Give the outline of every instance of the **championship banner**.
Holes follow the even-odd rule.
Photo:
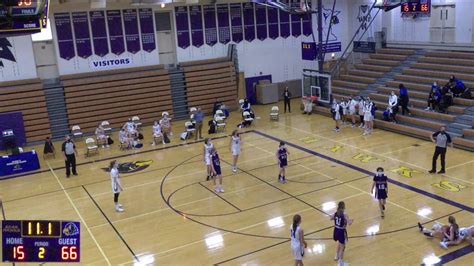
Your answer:
[[[109,33],[109,39],[111,48],[111,52],[116,55],[119,55],[125,52],[124,38],[122,24],[122,19],[120,10],[106,10],[107,18],[107,22]]]
[[[220,4],[216,5],[217,12],[218,30],[219,39],[219,43],[226,44],[230,42],[231,38],[229,20],[229,8],[228,4]]]
[[[301,34],[301,19],[302,15],[298,14],[291,14],[291,28],[292,36],[295,37],[299,37]],[[299,8],[300,6],[300,1],[296,2],[291,3],[291,4],[293,7],[294,8]]]
[[[266,6],[262,5],[256,5],[255,8],[256,23],[257,39],[261,40],[262,41],[266,39],[267,37],[267,10]]]
[[[190,45],[189,27],[188,20],[188,10],[187,6],[177,6],[179,7],[175,7],[175,19],[176,23],[177,39],[178,47],[185,49]]]
[[[200,47],[204,44],[203,29],[202,11],[200,5],[193,5],[195,6],[190,6],[189,17],[190,17],[191,31],[191,35],[192,45],[196,47]]]
[[[152,9],[148,8],[142,8],[144,9],[139,9],[139,17],[141,37],[142,46],[142,50],[143,50],[149,53],[155,50],[156,49],[155,32],[155,27],[153,17],[153,13]]]
[[[310,36],[312,33],[312,13],[307,13],[302,16],[302,20],[303,34],[305,36]],[[311,9],[311,2],[308,2],[307,4],[309,9]]]
[[[69,60],[75,57],[74,42],[72,31],[72,26],[71,22],[70,13],[54,13],[54,17],[56,29],[56,34],[58,41],[58,47],[60,58],[67,60]]]
[[[210,46],[214,46],[217,42],[217,35],[216,14],[216,10],[214,5],[204,5],[203,7],[204,19],[205,39],[205,43]]]
[[[72,12],[72,19],[74,31],[76,47],[76,51],[78,56],[85,59],[90,57],[92,54],[91,38],[89,29],[88,16],[88,12]]]
[[[94,54],[101,57],[106,56],[109,52],[109,48],[108,44],[106,27],[105,16],[105,11],[90,11],[90,20],[92,32],[92,37],[94,50]]]
[[[243,11],[244,31],[244,39],[249,42],[253,41],[255,38],[255,29],[254,8],[254,3],[250,2],[247,2],[243,3]]]
[[[137,10],[135,9],[124,9],[126,10],[122,10],[123,22],[124,22],[125,36],[127,51],[133,54],[135,54],[140,51],[140,38],[139,34],[138,23]]]
[[[287,12],[280,9],[279,12],[280,32],[280,36],[286,39],[287,38],[290,36],[290,14]]]
[[[236,43],[240,43],[243,39],[242,17],[241,7],[241,3],[233,3],[235,4],[230,4],[230,13],[231,23],[232,37],[232,41]]]
[[[278,38],[279,36],[279,25],[278,14],[279,10],[275,8],[271,8],[269,7],[267,8],[268,24],[268,34],[270,38],[274,40]]]

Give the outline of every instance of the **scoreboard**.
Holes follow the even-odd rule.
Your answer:
[[[15,0],[13,5],[2,4],[0,0],[0,33],[10,32],[33,31],[39,31],[42,29],[47,27],[47,20],[49,5],[49,0]]]
[[[415,15],[429,16],[431,11],[431,0],[409,0],[406,2],[402,3],[401,8],[402,15],[412,15],[417,14]]]
[[[33,220],[4,220],[1,227],[2,237],[2,244],[3,262],[80,262],[80,223],[75,221],[55,221]]]

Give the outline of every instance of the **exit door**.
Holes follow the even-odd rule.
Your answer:
[[[171,12],[155,12],[155,19],[157,35],[157,39],[159,55],[159,60],[160,64],[169,65],[176,65],[177,61],[176,52],[176,48],[173,31],[172,26],[173,24],[171,20]]]
[[[455,42],[455,5],[433,5],[431,14],[430,23],[430,40],[433,42],[447,43],[451,43]]]

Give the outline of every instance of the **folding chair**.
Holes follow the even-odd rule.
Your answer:
[[[225,131],[226,124],[225,120],[226,118],[224,112],[221,110],[217,110],[214,118],[217,124],[216,130],[219,131],[220,128],[223,131]]]
[[[71,133],[74,139],[83,137],[83,134],[80,127],[81,126],[75,125],[71,127]]]
[[[87,138],[85,142],[87,148],[86,157],[88,157],[92,154],[94,153],[98,154],[99,150],[95,140],[92,138]]]
[[[277,106],[273,106],[271,109],[270,115],[270,119],[273,120],[279,120],[279,107]]]
[[[141,128],[142,124],[139,117],[137,116],[133,116],[132,119],[132,121],[135,125],[137,130],[139,130]]]
[[[104,130],[106,135],[110,135],[112,130],[111,126],[110,128],[110,123],[107,121],[103,121],[101,124]]]

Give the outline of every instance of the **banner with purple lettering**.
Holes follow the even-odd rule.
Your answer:
[[[179,7],[175,7],[175,16],[177,35],[177,39],[178,47],[185,49],[190,45],[189,27],[188,20],[188,10],[187,6],[177,6]]]
[[[140,27],[142,46],[142,50],[143,50],[149,53],[155,50],[156,46],[155,37],[155,30],[153,18],[153,12],[151,8],[142,8],[144,9],[139,9],[139,17]]]
[[[60,58],[67,60],[69,60],[75,57],[74,42],[72,31],[70,13],[55,13],[54,16],[56,29],[56,33],[58,41],[58,47]]]
[[[91,38],[89,29],[88,16],[88,12],[72,12],[72,19],[75,37],[76,49],[77,54],[79,57],[86,58],[90,57],[92,54]]]
[[[291,14],[291,28],[292,36],[297,37],[299,37],[301,34],[301,19],[302,15],[298,14]],[[290,4],[294,7],[292,8],[300,8],[300,2],[294,2]]]
[[[125,36],[127,51],[133,54],[134,54],[140,51],[140,39],[138,25],[137,10],[135,9],[124,9],[126,10],[122,10],[123,22],[124,22]]]
[[[120,10],[106,10],[107,18],[107,22],[109,33],[109,37],[111,52],[116,55],[119,55],[125,52],[124,38],[122,24],[122,19]]]
[[[262,5],[256,5],[255,10],[256,18],[256,22],[257,38],[262,41],[266,39],[267,37],[267,15],[266,6]]]
[[[302,16],[302,20],[303,34],[305,36],[310,36],[312,33],[312,13],[307,13]],[[307,4],[309,9],[311,9],[311,2],[308,2]]]
[[[229,43],[231,38],[230,36],[229,15],[229,8],[228,4],[220,4],[216,6],[217,11],[217,15],[219,40],[220,43],[225,44]]]
[[[279,36],[278,9],[269,7],[267,8],[268,24],[268,34],[270,38],[274,40],[278,38]]]
[[[235,4],[230,4],[230,16],[231,20],[232,40],[233,42],[238,43],[242,41],[243,40],[243,36],[242,19],[241,4],[239,3],[233,3]]]
[[[250,2],[245,2],[247,3],[243,3],[243,11],[244,31],[244,37],[246,41],[250,42],[254,40],[255,38],[255,29],[254,8],[254,3]]]
[[[204,44],[203,29],[202,13],[201,6],[199,5],[190,6],[189,16],[190,16],[191,31],[191,35],[192,45],[196,47],[200,47]]]
[[[101,57],[106,56],[109,52],[109,48],[107,38],[107,34],[105,20],[105,15],[104,11],[90,11],[90,20],[92,32],[92,36],[94,49],[94,54]]]
[[[280,32],[280,36],[286,39],[287,38],[290,36],[290,14],[287,12],[280,9],[279,12]]]
[[[215,6],[213,5],[204,5],[203,7],[204,19],[205,39],[205,43],[210,46],[214,46],[217,42],[217,32],[216,17],[216,13]]]

